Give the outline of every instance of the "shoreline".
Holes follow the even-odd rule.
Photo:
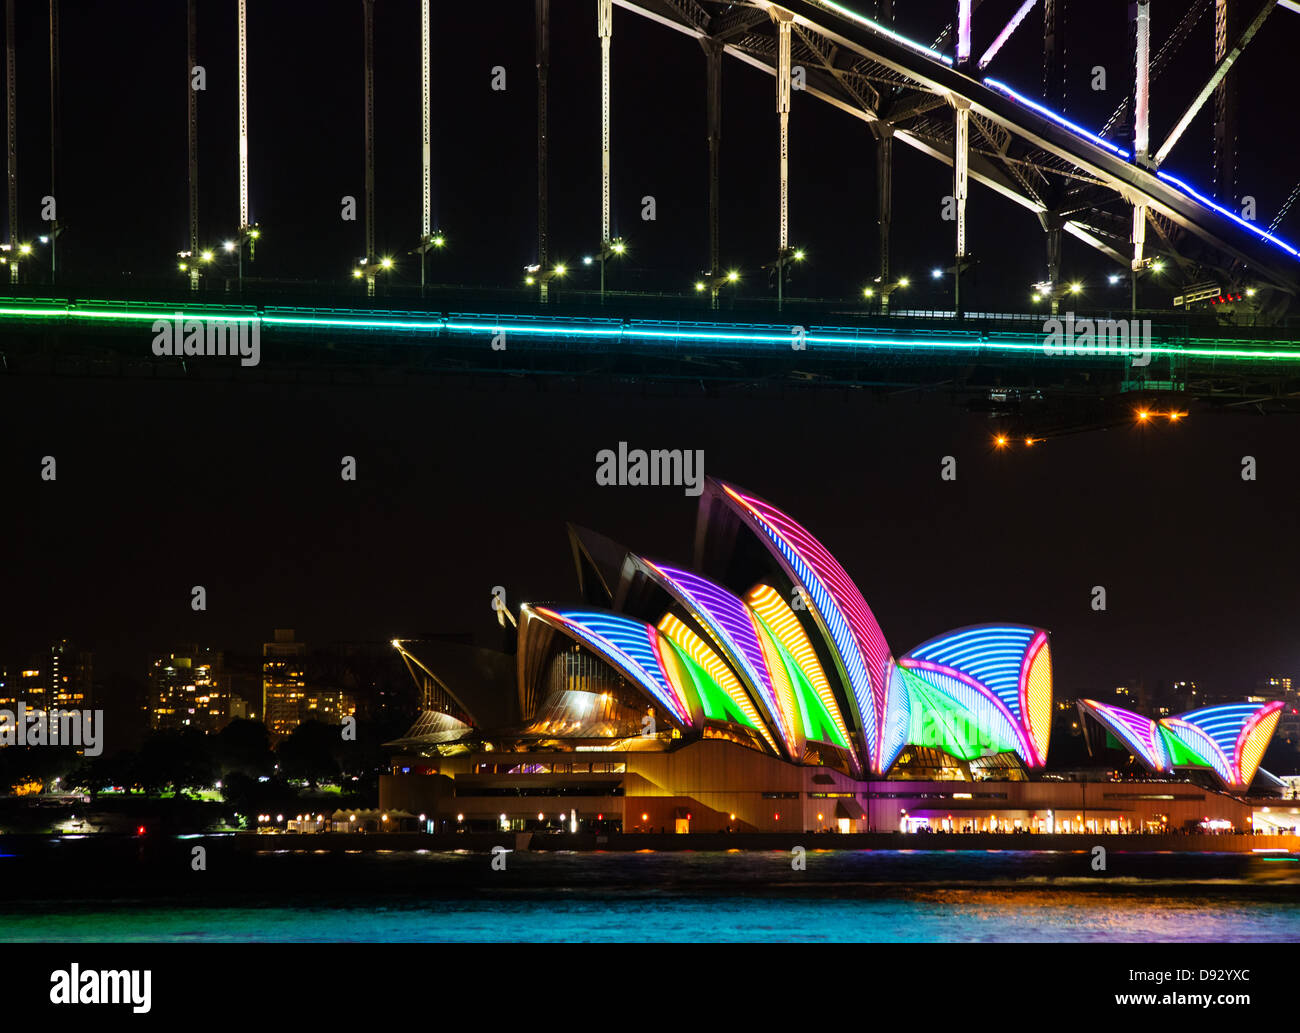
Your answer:
[[[265,833],[238,831],[187,835],[104,833],[61,834],[17,833],[0,837],[0,856],[36,852],[54,843],[137,843],[146,850],[170,843],[222,843],[243,852],[298,850],[355,853],[417,851],[490,853],[498,846],[512,852],[608,852],[791,851],[874,850],[911,852],[1000,851],[1010,852],[1087,853],[1100,846],[1108,852],[1204,854],[1235,854],[1286,857],[1300,857],[1300,836],[1285,835],[1004,833],[925,834],[893,832],[861,833],[633,833],[613,834],[542,832],[386,833]]]

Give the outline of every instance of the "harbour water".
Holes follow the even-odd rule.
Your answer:
[[[562,942],[599,941],[679,942],[1292,942],[1300,939],[1300,863],[1289,857],[1264,859],[1222,854],[1110,853],[1105,871],[1095,870],[1087,852],[967,851],[808,851],[804,870],[794,868],[790,852],[510,853],[501,872],[484,853],[407,851],[340,854],[304,849],[269,849],[244,856],[216,854],[205,871],[193,871],[178,853],[169,859],[106,857],[97,875],[30,881],[37,868],[55,876],[69,852],[59,849],[44,858],[0,856],[0,940],[91,942]]]

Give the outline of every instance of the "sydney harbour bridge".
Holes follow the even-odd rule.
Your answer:
[[[188,210],[174,213],[177,249],[131,285],[59,266],[59,249],[77,220],[56,205],[59,169],[87,158],[61,133],[60,0],[48,0],[48,41],[16,38],[14,0],[6,0],[8,183],[0,347],[5,375],[363,378],[378,372],[666,383],[706,391],[829,387],[886,394],[935,392],[1043,436],[1134,418],[1181,417],[1189,407],[1289,412],[1300,392],[1300,251],[1286,232],[1300,188],[1244,206],[1237,184],[1240,84],[1282,74],[1251,49],[1263,31],[1300,37],[1300,2],[1289,0],[1151,0],[1099,5],[1063,0],[955,0],[923,36],[901,26],[908,0],[534,0],[489,6],[482,18],[531,21],[536,73],[536,166],[526,183],[537,237],[531,253],[509,256],[497,281],[454,283],[437,260],[458,237],[434,219],[435,60],[442,6],[434,0],[360,0],[356,73],[364,96],[359,256],[341,256],[335,283],[259,276],[257,243],[278,228],[252,209],[251,157],[274,128],[249,122],[249,96],[262,48],[249,29],[249,0],[186,0],[186,36],[175,39],[178,87],[187,94],[187,124],[158,130],[188,153]],[[627,243],[612,230],[614,111],[611,94],[621,41],[650,34],[671,61],[698,67],[703,130],[690,138],[707,148],[707,224],[683,254],[680,291],[615,289]],[[852,297],[808,297],[794,288],[791,273],[827,242],[791,239],[791,118],[794,97],[833,108],[851,131],[870,134],[875,159],[869,276]],[[600,172],[585,255],[561,259],[551,226],[553,120],[550,94],[553,3],[590,8],[589,38],[565,43],[599,53],[599,121],[590,128]],[[409,21],[410,60],[420,68],[419,124],[410,126],[410,148],[420,152],[419,225],[383,228],[406,242],[395,256],[377,248],[375,149],[375,19]],[[200,211],[197,76],[202,68],[198,10],[230,21],[237,43],[232,96],[238,134],[203,144],[232,149],[239,187],[220,211]],[[968,244],[967,215],[977,206],[998,206],[1004,219],[1035,224],[1041,243],[1040,276],[994,304],[962,299],[978,260]],[[771,77],[770,104],[737,129],[769,139],[777,190],[760,196],[752,181],[722,174],[722,82],[736,63]],[[1066,42],[1081,20],[1107,19],[1123,84],[1109,120],[1087,126],[1067,116]],[[894,167],[900,147],[938,164],[949,183],[942,220],[923,224],[947,258],[933,269],[905,269],[893,258],[897,231],[917,232],[909,212],[894,210]],[[262,342],[258,368],[149,351],[150,329],[160,320],[256,323]],[[755,221],[771,228],[769,248],[733,266],[723,263],[722,192],[744,192]],[[1109,292],[1089,292],[1062,270],[1062,239],[1080,241],[1106,264]],[[1188,50],[1197,54],[1197,80],[1174,105],[1152,105],[1152,84]],[[49,156],[18,153],[18,119],[49,119]],[[19,61],[49,65],[49,96],[17,93]],[[1176,147],[1194,125],[1213,131],[1213,153],[1195,160]],[[1052,320],[1068,314],[1079,346],[1044,347]],[[1006,46],[1032,36],[1041,65],[1007,64]],[[19,201],[18,182],[49,177],[39,208]],[[943,303],[916,303],[917,280],[938,281]],[[1286,178],[1300,180],[1300,158],[1274,148]]]

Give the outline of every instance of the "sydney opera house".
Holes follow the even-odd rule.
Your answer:
[[[1097,754],[1116,747],[1152,774],[1091,783],[1047,766],[1054,707],[1050,635],[1042,628],[1016,623],[987,623],[947,631],[896,655],[855,583],[822,543],[789,515],[757,496],[710,477],[701,496],[691,570],[641,556],[592,531],[569,527],[578,585],[577,602],[521,605],[513,653],[436,640],[393,642],[422,691],[422,714],[393,750],[393,773],[381,783],[381,807],[431,815],[435,829],[567,828],[591,831],[894,831],[1159,832],[1203,826],[1248,828],[1250,807],[1243,799],[1279,719],[1280,702],[1212,706],[1158,721],[1098,701],[1079,701],[1078,715]]]

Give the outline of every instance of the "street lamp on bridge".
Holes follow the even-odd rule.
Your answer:
[[[6,264],[10,266],[12,282],[17,284],[20,264],[34,255],[34,245],[28,242],[15,245],[7,244],[0,244],[0,264]],[[49,242],[49,237],[41,237],[40,241],[44,244]]]
[[[1162,258],[1148,256],[1143,258],[1135,260],[1131,263],[1131,310],[1135,315],[1137,308],[1137,301],[1138,285],[1140,280],[1149,276],[1162,274],[1165,270],[1166,264]]]
[[[226,251],[232,250],[236,253],[238,265],[238,289],[242,294],[243,264],[243,256],[244,248],[247,244],[250,263],[255,257],[255,245],[260,236],[260,230],[257,224],[240,226],[236,240],[226,242]]]
[[[373,296],[375,292],[375,284],[377,276],[382,272],[390,271],[394,264],[392,258],[387,256],[380,258],[373,256],[366,256],[358,259],[357,264],[352,273],[354,279],[365,279],[367,288],[367,296]]]
[[[626,244],[621,238],[605,239],[595,257],[584,257],[584,263],[589,265],[596,261],[600,262],[600,291],[602,302],[606,291],[606,264],[609,259],[616,256],[622,256],[626,251]]]
[[[529,286],[539,286],[543,300],[547,297],[548,287],[551,281],[563,278],[568,272],[567,267],[562,263],[558,263],[548,270],[543,270],[540,264],[533,264],[525,267],[525,284]]]
[[[954,316],[958,319],[962,318],[964,311],[961,304],[960,291],[961,275],[976,265],[976,259],[968,254],[962,256],[950,267],[934,267],[931,271],[931,279],[935,281],[943,280],[946,275],[954,275]]]
[[[710,295],[711,301],[711,307],[716,309],[719,291],[725,285],[739,283],[741,274],[736,270],[731,270],[725,273],[719,273],[713,272],[705,274],[703,278],[696,281],[694,288],[697,293],[703,293],[707,291]]]
[[[435,231],[422,236],[418,245],[411,253],[420,255],[421,296],[424,297],[426,282],[426,256],[432,250],[441,250],[446,244],[445,235],[440,231]]]
[[[802,248],[793,248],[787,246],[780,249],[775,260],[762,266],[762,268],[772,270],[776,280],[778,299],[778,312],[783,306],[784,284],[788,277],[787,267],[803,261],[807,255]]]
[[[1062,298],[1081,294],[1085,288],[1081,281],[1075,281],[1055,283],[1048,281],[1041,281],[1032,285],[1032,292],[1031,299],[1035,304],[1045,299],[1049,300],[1051,305],[1051,314],[1056,316],[1059,312],[1059,305]]]
[[[864,297],[871,299],[879,295],[882,315],[887,315],[892,294],[898,290],[908,288],[910,284],[910,278],[904,276],[892,281],[881,284],[882,277],[876,277],[873,282],[877,285],[864,288]]]

